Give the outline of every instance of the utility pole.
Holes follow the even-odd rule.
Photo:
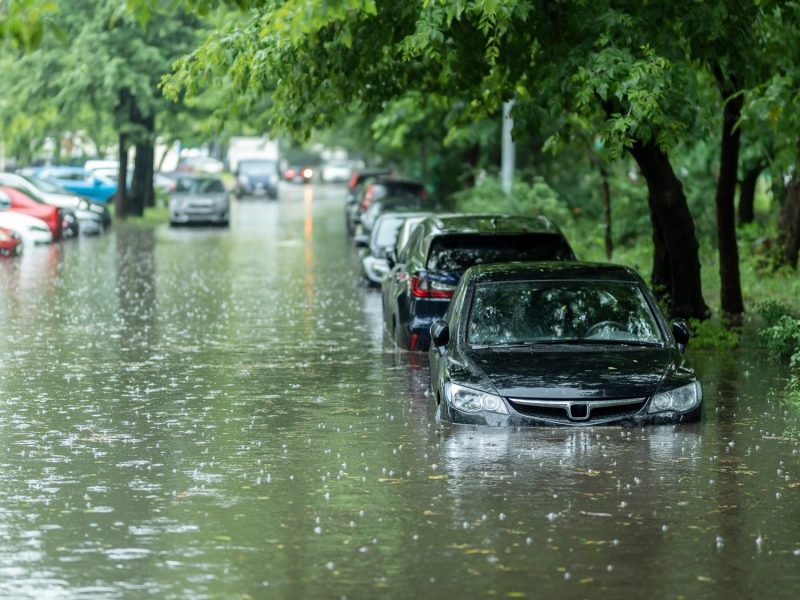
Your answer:
[[[511,112],[514,102],[512,99],[503,103],[502,114],[502,144],[501,167],[501,179],[503,192],[508,196],[511,192],[511,187],[513,178],[515,163],[515,145],[512,139],[513,119]]]

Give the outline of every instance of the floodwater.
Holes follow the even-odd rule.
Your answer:
[[[796,598],[800,592],[800,411],[783,403],[784,368],[768,363],[760,350],[690,354],[705,387],[706,410],[703,424],[677,427],[492,430],[437,426],[428,396],[426,357],[399,353],[384,347],[379,293],[359,286],[354,256],[345,236],[341,188],[287,187],[279,202],[250,201],[236,204],[229,230],[144,228],[116,224],[108,235],[30,251],[18,261],[0,261],[0,597],[27,598],[328,598],[512,597],[547,598]]]

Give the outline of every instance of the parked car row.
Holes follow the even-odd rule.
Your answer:
[[[0,255],[7,257],[19,255],[25,247],[57,241],[82,235],[98,235],[111,224],[111,216],[106,206],[64,188],[55,181],[46,177],[46,173],[32,174],[7,173],[1,172],[0,177],[0,249]]]
[[[553,426],[680,423],[700,420],[702,413],[702,387],[683,356],[690,334],[684,321],[668,322],[644,281],[631,269],[620,265],[579,262],[559,226],[542,216],[526,217],[492,214],[475,215],[438,212],[434,202],[425,199],[408,210],[391,210],[392,203],[370,215],[370,207],[395,194],[399,181],[404,189],[425,189],[421,184],[376,171],[354,175],[345,207],[346,226],[359,249],[364,283],[381,287],[384,332],[391,344],[404,351],[428,352],[431,397],[438,420],[460,424],[502,426],[548,425]]]

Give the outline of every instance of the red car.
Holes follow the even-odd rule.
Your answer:
[[[21,240],[19,236],[11,230],[3,228],[0,228],[0,256],[8,257],[12,257],[20,254],[22,249]]]
[[[62,235],[62,221],[60,212],[58,208],[37,202],[25,194],[15,189],[7,187],[0,187],[0,191],[4,192],[11,200],[11,210],[32,216],[41,219],[46,222],[52,234],[54,241],[61,239]]]

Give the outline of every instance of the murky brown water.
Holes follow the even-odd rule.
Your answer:
[[[254,202],[237,204],[230,231],[149,229],[119,226],[108,236],[31,251],[20,260],[0,262],[0,597],[157,597],[171,598],[430,597],[795,598],[800,592],[800,446],[796,440],[800,412],[782,404],[782,371],[753,349],[726,356],[698,352],[692,356],[705,387],[706,417],[702,425],[658,428],[503,431],[437,427],[427,397],[426,359],[383,349],[379,294],[358,286],[355,262],[343,232],[342,191],[294,187],[277,203]]]

